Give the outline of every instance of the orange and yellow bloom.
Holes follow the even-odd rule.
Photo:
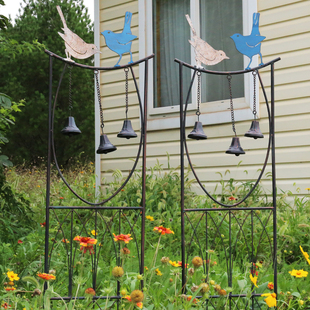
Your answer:
[[[53,275],[51,274],[41,273],[36,274],[39,275],[37,276],[47,281],[51,280],[55,280],[57,278]]]
[[[269,282],[267,286],[268,289],[273,290],[274,288],[274,284],[271,282]]]
[[[269,308],[274,307],[276,307],[277,303],[276,297],[276,293],[267,293],[265,294],[260,295],[263,297],[267,297],[267,298],[263,300],[265,301]]]
[[[19,278],[17,273],[16,275],[13,271],[8,271],[7,274],[8,277],[10,281],[17,281],[21,278]]]
[[[94,253],[93,249],[93,245],[96,245],[97,241],[97,239],[89,238],[91,237],[85,237],[77,236],[72,240],[80,242],[80,246],[81,246],[80,250],[83,250],[84,248],[84,255],[89,249],[89,253],[92,254]]]
[[[114,241],[117,242],[123,242],[127,244],[134,238],[131,238],[131,234],[125,234],[115,235],[113,232],[114,237]]]
[[[307,261],[310,266],[310,262],[309,255],[307,252],[303,251],[303,248],[300,246],[299,246],[301,251],[303,255]]]
[[[250,275],[250,278],[251,282],[256,286],[254,287],[258,287],[257,284],[257,280],[258,278],[257,277],[253,277],[251,273]]]
[[[302,270],[304,269],[298,270],[292,269],[294,270],[288,272],[291,274],[291,275],[296,277],[297,278],[307,277],[308,273],[309,272]]]
[[[154,227],[153,231],[158,231],[158,232],[162,234],[160,235],[170,234],[174,234],[174,233],[171,229],[163,227],[164,226],[157,226],[159,227]]]
[[[146,219],[147,219],[151,221],[154,221],[154,218],[152,216],[148,215],[147,214]]]

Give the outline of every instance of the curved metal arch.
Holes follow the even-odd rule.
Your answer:
[[[183,134],[183,138],[184,146],[188,161],[195,178],[197,182],[206,195],[214,202],[223,207],[233,208],[241,204],[251,195],[258,185],[265,171],[268,162],[271,146],[271,135],[269,135],[268,144],[265,160],[263,164],[263,167],[254,185],[249,191],[242,199],[237,202],[233,204],[225,204],[219,201],[212,196],[205,188],[201,182],[195,170],[191,161],[185,136],[186,116],[189,98],[190,93],[195,78],[196,72],[200,72],[212,74],[223,75],[234,75],[257,71],[259,78],[260,84],[262,88],[265,100],[268,115],[269,125],[269,131],[270,133],[271,119],[270,110],[267,97],[263,83],[260,75],[258,69],[265,67],[276,61],[280,60],[280,57],[275,60],[267,63],[262,66],[254,68],[247,70],[228,72],[213,71],[195,67],[175,59],[175,61],[180,63],[185,66],[194,70],[193,76],[187,96],[185,104],[183,119],[183,128],[182,126]]]
[[[131,170],[128,176],[121,186],[109,197],[97,203],[93,203],[81,197],[70,185],[62,173],[58,164],[57,158],[54,141],[54,117],[57,100],[64,73],[67,67],[68,61],[55,54],[51,54],[54,56],[64,61],[65,63],[58,85],[53,106],[52,113],[51,143],[53,156],[56,168],[61,178],[71,192],[79,199],[85,203],[92,206],[99,206],[104,204],[110,200],[118,194],[126,185],[131,178],[135,170],[138,163],[140,157],[143,144],[144,126],[145,121],[142,111],[143,111],[142,102],[140,95],[139,89],[137,83],[132,67],[135,65],[148,60],[154,56],[152,55],[136,62],[123,66],[115,68],[113,66],[113,70],[118,70],[124,68],[130,68],[134,82],[139,103],[140,110],[141,126],[140,132],[141,132],[139,145],[138,150],[135,161]],[[99,67],[90,67],[94,70],[107,70],[107,68]],[[72,63],[79,67],[85,67],[83,64]]]

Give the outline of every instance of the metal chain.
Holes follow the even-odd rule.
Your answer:
[[[199,122],[199,117],[201,114],[200,110],[201,96],[201,72],[197,71],[198,80],[197,91],[197,108],[196,115],[198,116],[198,120]]]
[[[101,123],[100,128],[101,126],[101,132],[103,136],[103,134],[104,122],[102,106],[101,103],[100,88],[98,76],[99,72],[97,71],[93,72],[95,73],[96,85],[98,100],[100,112]]]
[[[232,77],[233,76],[229,75],[227,77],[229,85],[230,102],[231,119],[232,123],[232,127],[233,131],[235,134],[235,136],[237,136],[235,127],[235,123],[234,112],[233,103],[232,92],[231,81]]]
[[[253,96],[253,112],[254,118],[255,120],[257,116],[256,105],[256,81],[257,71],[253,71],[252,73],[253,77],[253,85],[254,89]]]
[[[124,68],[125,74],[125,97],[126,109],[125,114],[126,112],[126,121],[128,117],[128,73],[129,69],[128,68]]]
[[[72,111],[73,107],[72,102],[72,87],[71,89],[72,85],[72,67],[74,66],[69,66],[69,110],[70,116],[72,115]]]

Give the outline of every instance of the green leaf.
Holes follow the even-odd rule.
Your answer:
[[[13,166],[13,164],[8,158],[6,155],[0,155],[0,165],[5,165],[3,166],[9,167]]]

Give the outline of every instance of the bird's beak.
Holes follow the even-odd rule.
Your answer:
[[[230,59],[227,55],[224,59]]]

